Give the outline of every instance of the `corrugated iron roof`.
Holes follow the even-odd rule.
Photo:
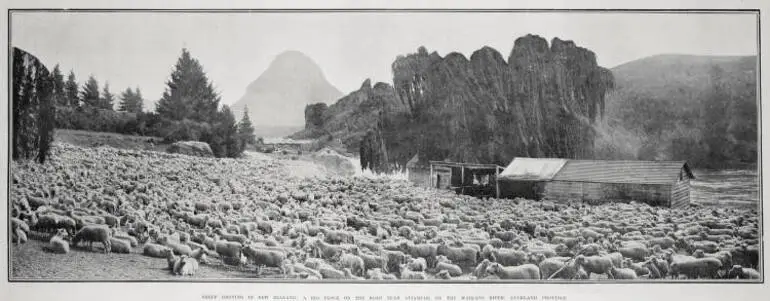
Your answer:
[[[561,170],[551,179],[555,181],[570,181],[587,182],[610,183],[645,184],[670,184],[676,182],[679,176],[680,171],[684,166],[687,178],[695,179],[685,161],[613,161],[591,160],[568,160]]]
[[[517,157],[507,166],[499,176],[501,179],[508,180],[535,181],[540,181],[551,180],[565,164],[568,160],[567,159],[549,158],[531,158]]]

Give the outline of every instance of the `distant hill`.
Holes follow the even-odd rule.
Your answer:
[[[696,167],[719,168],[749,166],[757,162],[757,107],[756,86],[757,56],[706,56],[663,54],[640,59],[611,68],[617,87],[607,100],[606,116],[608,125],[625,132],[612,139],[628,141],[637,141],[638,145],[628,148],[638,150],[637,154],[624,154],[638,159],[687,160]]]
[[[269,66],[258,78],[248,85],[244,94],[232,107],[237,112],[241,112],[247,105],[253,123],[257,126],[304,127],[303,111],[306,105],[314,103],[332,103],[342,96],[341,92],[327,81],[320,67],[309,57],[299,51],[287,51],[278,55]]]

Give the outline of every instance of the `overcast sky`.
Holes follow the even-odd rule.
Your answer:
[[[375,81],[392,82],[390,66],[397,55],[413,52],[422,45],[443,55],[456,50],[470,57],[471,53],[485,45],[495,48],[507,59],[516,38],[530,33],[540,35],[550,41],[553,37],[570,40],[595,52],[600,65],[608,68],[647,56],[664,53],[719,55],[757,55],[756,17],[752,14],[650,14],[628,13],[315,13],[103,13],[15,12],[12,16],[12,44],[34,54],[52,69],[57,62],[66,73],[72,68],[81,84],[91,73],[102,83],[106,80],[115,94],[129,86],[140,86],[147,101],[155,101],[162,95],[166,79],[184,46],[199,60],[221,94],[223,103],[232,104],[242,96],[247,85],[258,77],[276,55],[287,50],[299,50],[317,62],[330,82],[346,94],[358,88],[367,77]]]

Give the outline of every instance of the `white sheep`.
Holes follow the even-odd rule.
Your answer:
[[[61,227],[57,232],[49,241],[47,248],[50,252],[65,254],[69,253],[70,247],[69,249],[69,244],[65,239],[67,235],[67,231]]]

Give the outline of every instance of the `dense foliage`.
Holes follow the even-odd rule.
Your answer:
[[[45,161],[53,140],[55,105],[58,100],[54,95],[55,85],[47,68],[34,56],[20,49],[13,47],[13,95],[12,156],[13,160],[24,159],[34,159],[41,163]]]
[[[55,72],[53,78],[54,87],[62,86],[58,93],[65,99],[57,103],[59,108],[56,115],[56,127],[68,129],[111,132],[162,137],[167,143],[186,140],[202,141],[208,143],[217,157],[238,157],[248,145],[255,143],[254,130],[246,112],[240,123],[236,123],[235,117],[229,108],[225,106],[218,110],[220,97],[203,71],[203,66],[184,48],[169,79],[165,92],[153,112],[144,112],[144,101],[140,88],[128,88],[121,93],[119,98],[118,111],[114,111],[115,96],[109,91],[109,86],[106,82],[100,94],[98,81],[91,75],[78,94],[78,86],[73,72],[64,83],[62,76]],[[79,95],[74,99],[70,99],[72,95]]]
[[[608,97],[607,122],[601,125],[599,131],[603,133],[597,141],[597,149],[601,157],[652,160],[687,160],[695,168],[740,168],[753,167],[757,161],[757,128],[756,57],[708,57],[671,55],[651,57],[619,66],[613,69],[618,81],[618,89]]]

